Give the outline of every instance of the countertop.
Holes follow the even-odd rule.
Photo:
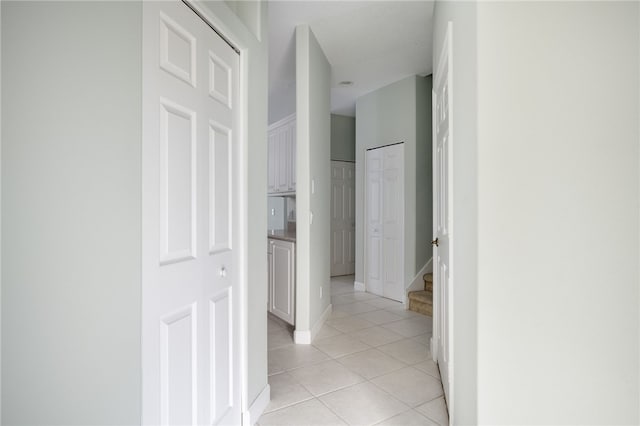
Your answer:
[[[296,243],[296,233],[295,231],[285,230],[268,230],[267,236],[269,238],[287,241]]]

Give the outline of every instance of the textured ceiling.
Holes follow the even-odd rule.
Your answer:
[[[270,109],[282,111],[295,111],[295,26],[304,23],[309,24],[332,67],[332,113],[355,116],[355,101],[358,97],[410,75],[429,75],[432,71],[432,25],[433,1],[326,1],[270,1],[269,6],[269,79]],[[341,87],[337,84],[342,81],[354,81],[351,87]]]

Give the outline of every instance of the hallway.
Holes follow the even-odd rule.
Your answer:
[[[258,422],[260,426],[275,425],[377,425],[447,425],[448,420],[438,368],[432,359],[428,348],[432,325],[431,318],[404,309],[401,303],[367,293],[353,292],[353,276],[331,278],[331,298],[333,313],[320,331],[312,345],[295,345],[288,325],[271,316],[268,323],[268,362],[271,402]]]

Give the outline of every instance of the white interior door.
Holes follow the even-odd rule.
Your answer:
[[[366,214],[366,258],[365,262],[366,274],[366,287],[367,291],[398,301],[403,301],[404,295],[404,144],[396,144],[375,149],[371,149],[366,152]]]
[[[239,55],[183,2],[143,2],[143,49],[143,233],[142,348],[143,424],[237,424],[241,423],[240,392],[240,301],[238,277],[238,223],[232,219],[238,215],[238,175],[240,154],[238,141]]]
[[[452,332],[453,328],[452,284],[452,264],[451,251],[452,245],[451,178],[452,126],[451,107],[452,103],[451,58],[451,22],[449,24],[435,76],[432,98],[433,108],[433,122],[434,142],[433,146],[434,220],[434,255],[435,262],[434,271],[434,331],[432,345],[432,353],[439,366],[445,395],[450,413],[452,413],[452,403],[451,399],[453,379],[452,372]]]
[[[355,164],[350,162],[332,161],[331,166],[332,179],[331,206],[331,276],[347,275],[355,273]]]
[[[383,296],[398,301],[404,301],[404,227],[404,144],[396,144],[382,148],[384,170],[383,175],[383,207],[382,211],[383,227],[382,233],[383,237]]]
[[[366,170],[366,185],[365,189],[366,203],[366,227],[365,268],[366,276],[365,287],[367,291],[380,296],[383,294],[383,236],[382,232],[383,222],[382,214],[383,204],[383,157],[381,149],[367,150],[365,154]]]

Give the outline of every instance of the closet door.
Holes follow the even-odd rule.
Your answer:
[[[332,182],[331,201],[331,276],[347,275],[355,273],[355,163],[340,161],[331,161]]]
[[[239,55],[184,3],[176,2],[144,2],[143,41],[143,185],[142,350],[143,424],[241,424],[240,367],[238,255],[238,178],[240,152],[238,140],[238,79]]]
[[[399,301],[404,301],[404,155],[404,144],[396,144],[389,146],[371,149],[366,152],[366,184],[365,195],[366,241],[365,256],[366,280],[365,284],[366,290],[378,295]]]

